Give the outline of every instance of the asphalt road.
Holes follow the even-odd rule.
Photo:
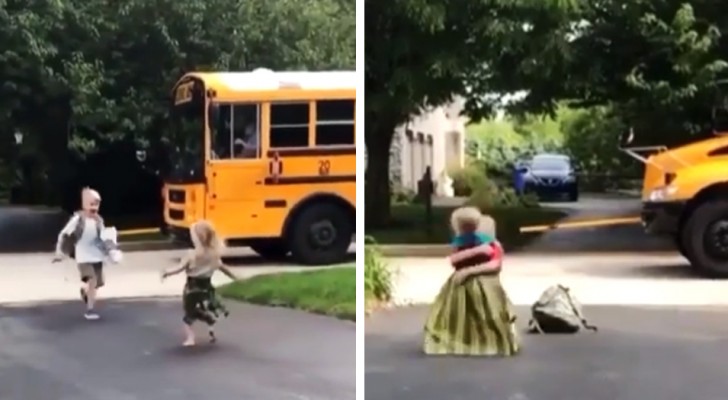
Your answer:
[[[583,252],[650,252],[675,251],[675,246],[671,238],[645,234],[643,227],[638,224],[569,228],[558,228],[547,232],[538,238],[523,250],[535,252],[572,252],[576,250]],[[639,217],[641,208],[640,199],[617,194],[583,194],[577,202],[572,203],[564,202],[554,202],[542,203],[542,206],[564,210],[568,212],[569,216],[561,222],[611,219],[612,218]]]
[[[444,399],[505,400],[723,400],[728,392],[728,382],[725,378],[726,360],[728,356],[728,308],[586,306],[585,311],[590,321],[601,327],[598,333],[585,333],[574,336],[523,336],[524,351],[518,356],[510,359],[427,357],[421,354],[421,329],[428,308],[420,306],[377,313],[366,322],[366,353],[365,392],[367,400],[440,400]],[[527,317],[526,307],[519,307],[519,325],[524,326]]]
[[[272,400],[347,400],[355,398],[355,323],[279,308],[268,308],[228,302],[232,315],[218,324],[218,344],[208,345],[204,328],[200,333],[200,347],[191,349],[180,347],[182,338],[180,294],[184,276],[174,276],[160,283],[159,270],[175,265],[180,251],[126,253],[123,264],[106,267],[107,284],[103,289],[98,309],[102,317],[100,321],[85,321],[82,316],[83,307],[78,297],[78,278],[76,268],[70,261],[51,265],[50,254],[0,255],[0,334],[0,400],[230,400],[249,399]],[[231,260],[235,274],[242,278],[264,273],[289,271],[302,268],[288,265],[259,264],[255,258],[243,257]],[[227,277],[216,275],[213,280],[217,285],[228,282]]]

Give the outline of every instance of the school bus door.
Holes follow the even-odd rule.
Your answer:
[[[206,218],[212,221],[222,236],[226,238],[241,238],[257,236],[263,216],[264,181],[268,173],[268,163],[262,156],[260,141],[261,107],[257,104],[220,104],[216,123],[210,124],[216,128],[211,130],[210,157],[207,180],[208,184]]]

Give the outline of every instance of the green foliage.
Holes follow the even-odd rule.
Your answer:
[[[510,116],[496,120],[486,120],[467,126],[467,147],[466,154],[478,164],[481,164],[483,169],[490,177],[503,183],[510,182],[512,169],[515,162],[529,157],[537,153],[551,151],[558,151],[562,149],[564,139],[560,126],[560,117],[566,112],[561,107],[553,117],[546,115],[522,115]]]
[[[526,82],[536,77],[558,75],[560,68],[533,67],[540,60],[562,60],[562,45],[567,42],[566,31],[570,26],[570,17],[579,2],[575,0],[517,1],[507,0],[475,0],[457,4],[444,1],[400,0],[389,1],[364,0],[367,17],[365,21],[365,86],[367,90],[365,113],[365,140],[369,156],[366,186],[366,201],[371,210],[366,215],[370,225],[385,225],[389,217],[388,153],[395,127],[405,122],[415,113],[430,105],[439,105],[457,96],[465,97],[467,114],[476,120],[490,115],[504,97],[529,86]],[[528,99],[535,110],[552,105],[551,99]]]
[[[609,107],[594,107],[589,109],[579,110],[571,114],[561,122],[563,131],[565,135],[565,146],[568,152],[573,155],[577,167],[582,174],[595,176],[599,176],[603,179],[606,174],[619,177],[640,175],[641,167],[639,163],[626,155],[618,148],[620,135],[624,133],[628,128],[620,118]]]
[[[476,207],[482,210],[486,210],[494,208],[506,208],[510,207],[517,208],[540,208],[538,199],[533,197],[533,195],[527,195],[521,196],[517,195],[513,189],[508,187],[500,187],[488,180],[488,184],[473,192],[469,197],[466,204]]]
[[[353,3],[336,0],[312,0],[304,5],[291,0],[274,1],[252,0],[242,2],[231,0],[131,0],[119,2],[96,0],[7,0],[0,2],[0,39],[5,49],[0,56],[0,76],[4,77],[0,91],[0,158],[12,161],[13,133],[17,130],[24,132],[26,152],[57,182],[70,166],[66,148],[81,157],[104,151],[117,142],[130,141],[138,148],[146,148],[155,142],[166,125],[170,89],[183,73],[195,70],[251,70],[259,66],[279,70],[355,69],[355,14]]]
[[[490,183],[487,177],[486,172],[483,168],[483,166],[474,163],[462,168],[454,169],[449,172],[449,175],[453,181],[453,188],[455,196],[462,197],[466,197],[471,195],[475,191],[482,187],[486,186]]]
[[[417,199],[416,193],[414,191],[406,189],[399,189],[392,192],[391,200],[392,204],[410,204],[414,203]]]
[[[365,279],[364,283],[365,287],[365,294],[366,298],[384,302],[389,301],[392,295],[393,275],[388,265],[386,260],[379,250],[376,241],[371,237],[367,236],[365,240],[365,269],[364,271]]]

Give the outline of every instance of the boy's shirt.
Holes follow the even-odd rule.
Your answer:
[[[454,253],[450,257],[451,264],[456,269],[465,268],[473,266],[481,265],[493,260],[501,259],[503,255],[503,250],[501,245],[491,236],[487,234],[475,232],[456,236],[451,243],[454,249]]]

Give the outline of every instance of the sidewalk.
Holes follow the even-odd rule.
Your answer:
[[[77,299],[79,285],[77,268],[71,259],[55,264],[51,264],[51,253],[26,255],[0,255],[0,272],[6,279],[0,280],[0,303],[40,302]],[[162,282],[160,278],[160,269],[174,266],[182,252],[178,251],[157,251],[155,252],[142,252],[126,253],[124,261],[118,265],[107,265],[104,270],[107,285],[102,289],[101,299],[170,296],[180,296],[185,279],[182,274],[169,278]],[[317,268],[291,265],[246,265],[232,268],[235,274],[242,279],[262,274],[303,270],[311,270]],[[217,285],[226,283],[230,280],[221,274],[216,274],[212,282]]]
[[[584,304],[601,305],[728,305],[728,297],[725,293],[728,282],[705,279],[693,274],[682,257],[675,255],[620,254],[607,257],[588,255],[559,255],[547,256],[513,255],[508,257],[502,273],[503,283],[512,301],[518,305],[531,305],[546,287],[559,283],[571,287],[578,299]],[[453,270],[444,258],[395,258],[389,261],[395,276],[393,300],[394,305],[426,304],[431,303]]]

